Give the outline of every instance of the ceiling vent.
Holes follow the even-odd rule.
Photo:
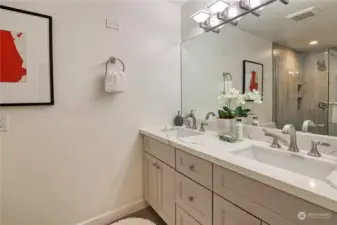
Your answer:
[[[316,13],[314,9],[315,9],[315,7],[312,7],[305,9],[289,15],[285,17],[288,19],[291,19],[297,22],[313,17],[317,14]]]

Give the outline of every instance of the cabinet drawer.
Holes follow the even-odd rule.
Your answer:
[[[200,223],[204,225],[208,225],[212,224],[212,192],[203,187],[195,182],[180,174],[176,172],[176,203],[181,207]]]
[[[198,222],[182,209],[178,206],[176,206],[176,225],[201,225]]]
[[[195,181],[203,185],[209,189],[212,189],[212,163],[209,162],[194,156],[186,153],[177,149],[176,152],[176,170],[180,172]]]
[[[174,147],[172,147],[166,144],[160,142],[151,138],[145,136],[144,139],[144,150],[150,154],[174,168],[175,166],[175,151]]]
[[[216,195],[214,195],[214,225],[259,225],[261,224],[261,220],[260,220],[241,209],[229,202]]]
[[[269,224],[282,225],[286,224],[311,225],[337,225],[337,214],[311,203],[297,197],[284,192],[234,172],[227,169],[222,168],[218,166],[214,166],[214,192],[243,208],[264,221]],[[330,219],[314,219],[298,220],[298,212],[313,212],[326,213],[332,216]]]

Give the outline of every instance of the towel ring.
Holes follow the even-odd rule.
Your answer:
[[[232,81],[233,79],[232,80],[232,75],[228,72],[224,72],[223,75],[224,81]],[[228,78],[230,79],[227,79]]]
[[[118,58],[114,57],[110,57],[106,63],[106,74],[108,71],[108,67],[109,63],[114,64],[116,64],[117,61],[121,63],[122,67],[122,71],[125,72],[125,65],[122,60],[121,60]]]

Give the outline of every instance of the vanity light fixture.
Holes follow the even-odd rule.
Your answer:
[[[290,0],[234,0],[230,1],[226,0],[216,0],[208,5],[207,6],[207,10],[200,10],[191,16],[195,21],[199,23],[199,26],[205,30],[205,32],[212,31],[219,33],[219,29],[225,24],[230,23],[233,25],[237,25],[239,20],[244,16],[250,13],[255,14],[253,15],[259,16],[261,11],[268,5],[278,1],[280,1],[284,4],[288,4]],[[213,22],[216,20],[214,16],[221,22]]]
[[[224,11],[225,9],[229,7],[229,3],[222,0],[217,0],[213,2],[208,5],[207,8],[213,13],[220,13]]]
[[[199,11],[192,15],[190,18],[194,19],[197,23],[204,23],[211,15],[211,14],[204,10],[199,10]]]
[[[218,19],[216,15],[212,15],[214,16],[209,17],[207,20],[202,23],[200,23],[200,27],[206,30],[216,26],[220,24],[222,21]],[[213,29],[211,30],[216,33],[220,33],[220,28],[224,26],[220,26],[219,28]]]
[[[316,40],[314,40],[308,43],[311,45],[315,45],[318,44],[318,41]]]
[[[250,10],[252,10],[252,14],[256,16],[260,16],[260,12],[265,8],[265,6],[261,7],[258,6],[262,5],[265,1],[266,0],[241,0],[240,3],[240,5],[241,9],[249,11]],[[254,10],[255,8],[259,8],[258,9]]]
[[[213,27],[218,25],[219,24],[215,24],[214,20],[212,20],[212,15],[208,12],[204,10],[199,10],[199,11],[192,15],[190,18],[194,19],[197,23],[199,23],[200,28],[207,30],[212,29],[212,30],[213,32],[218,33],[221,31],[218,29],[213,29],[211,28]]]
[[[289,5],[290,0],[280,0],[282,3],[287,5],[288,3]]]

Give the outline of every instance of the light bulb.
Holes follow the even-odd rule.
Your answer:
[[[237,16],[241,13],[241,10],[238,4],[234,4],[230,5],[226,10],[227,10],[227,15],[228,19],[231,19]],[[236,19],[237,21],[241,19],[243,17],[240,17]]]
[[[213,16],[209,18],[209,23],[210,27],[214,27],[220,24],[222,21],[218,19],[216,15],[213,15]],[[223,27],[224,25],[221,26],[216,29],[219,29]]]
[[[255,8],[263,4],[263,0],[248,0],[250,3],[250,8]],[[262,7],[258,9],[260,10],[258,11],[262,11],[265,7]]]
[[[207,12],[203,10],[199,10],[199,11],[192,15],[190,18],[194,19],[196,22],[201,23],[205,22],[211,15]]]
[[[207,8],[213,13],[219,13],[223,12],[227,7],[228,9],[229,3],[226,2],[222,0],[218,0],[208,5]]]

